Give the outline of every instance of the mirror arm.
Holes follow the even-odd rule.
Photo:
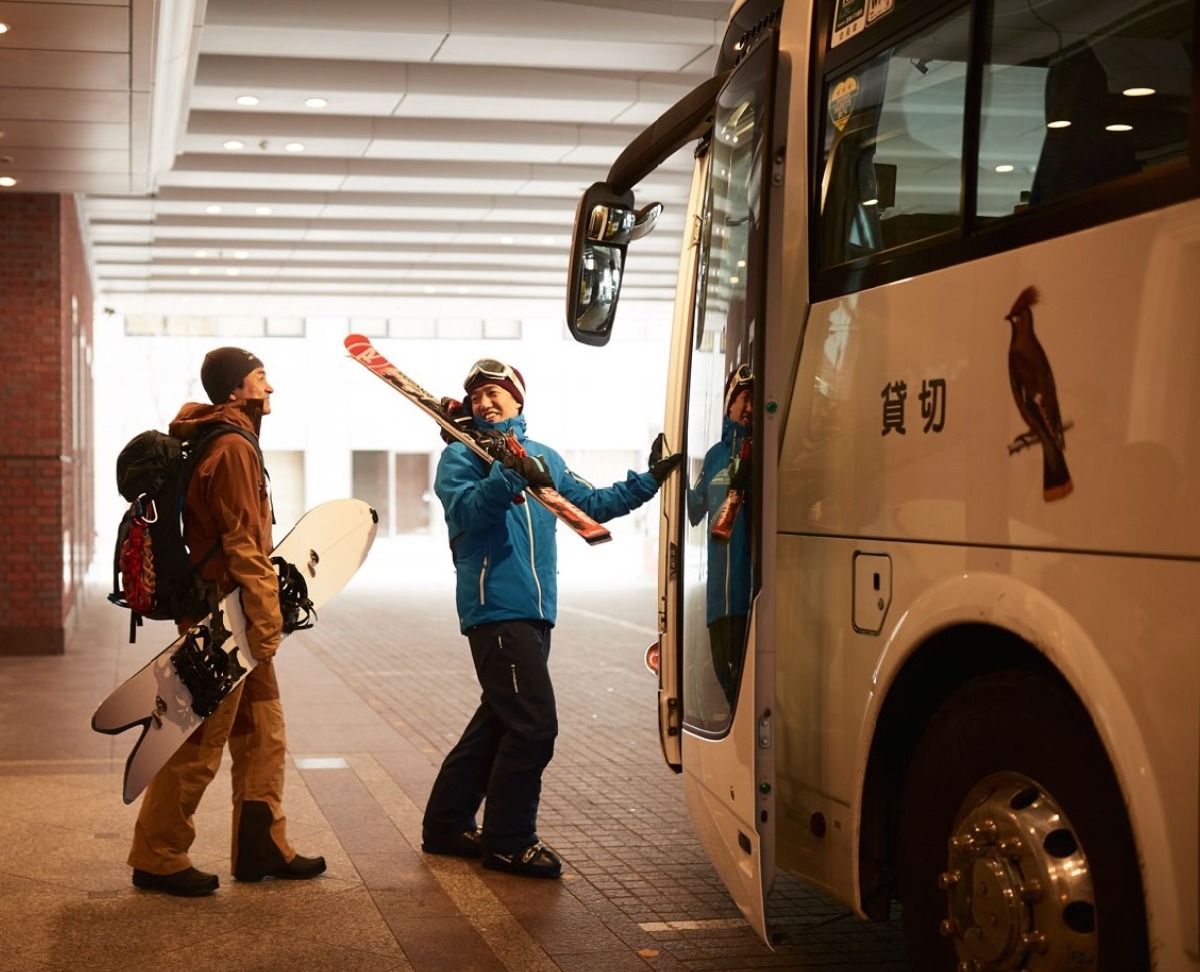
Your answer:
[[[716,98],[731,72],[726,71],[705,81],[664,113],[630,143],[613,164],[608,174],[607,183],[618,196],[630,190],[671,155],[689,142],[705,135],[712,128]]]

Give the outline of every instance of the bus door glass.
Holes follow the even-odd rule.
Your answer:
[[[763,102],[772,58],[769,44],[761,44],[731,79],[719,98],[710,150],[709,185],[702,236],[688,398],[687,476],[688,487],[684,564],[683,646],[684,724],[693,733],[715,739],[728,733],[741,679],[751,601],[756,582],[753,560],[754,407],[759,278],[756,260],[761,248],[761,171],[765,131]]]

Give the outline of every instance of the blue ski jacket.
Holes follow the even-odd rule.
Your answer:
[[[734,523],[730,541],[727,545],[707,540],[708,564],[706,622],[711,623],[718,618],[748,614],[751,594],[750,505],[748,496]],[[721,439],[706,452],[701,472],[694,488],[689,490],[687,503],[690,522],[695,526],[708,514],[707,530],[723,504],[729,490],[731,457],[740,453],[747,430],[740,424],[727,417],[723,421]]]
[[[462,633],[479,624],[504,620],[542,620],[555,624],[557,605],[556,517],[532,499],[516,505],[513,500],[527,485],[524,479],[498,462],[485,461],[459,442],[451,443],[441,454],[433,488],[443,506],[457,574],[457,606]],[[600,523],[631,512],[653,497],[660,486],[649,472],[629,472],[625,481],[597,489],[568,470],[562,457],[553,449],[525,437],[525,416],[521,414],[496,424],[474,418],[475,427],[513,433],[530,455],[542,457],[559,493]]]

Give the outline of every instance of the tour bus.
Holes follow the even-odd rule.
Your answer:
[[[658,657],[660,735],[667,763],[683,774],[689,813],[710,857],[747,920],[768,939],[765,899],[777,867],[793,872],[866,918],[885,919],[898,901],[913,972],[1088,969],[1115,972],[1198,970],[1200,722],[1200,122],[1196,0],[745,0],[734,5],[714,74],[631,143],[579,203],[570,266],[567,320],[577,340],[602,346],[612,334],[622,280],[637,277],[637,239],[652,231],[662,207],[634,190],[674,152],[694,149],[694,176],[680,255],[667,383],[666,440],[686,461],[662,492]]]

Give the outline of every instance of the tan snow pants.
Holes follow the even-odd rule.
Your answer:
[[[173,874],[192,866],[188,852],[196,836],[193,818],[206,789],[219,768],[226,743],[231,753],[232,804],[231,870],[238,871],[239,852],[248,858],[265,859],[281,856],[283,863],[290,862],[296,854],[287,839],[282,803],[286,749],[284,717],[273,662],[260,662],[191,736],[152,779],[143,796],[128,862],[134,868],[161,875]],[[243,810],[249,802],[255,812],[248,813],[243,827]]]

